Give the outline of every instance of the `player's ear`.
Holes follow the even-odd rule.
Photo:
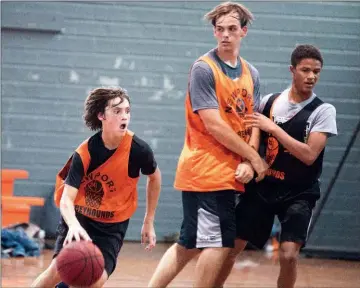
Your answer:
[[[243,32],[244,33],[242,37],[245,37],[246,36],[248,31],[248,27],[246,26],[245,26],[241,28]]]
[[[100,121],[106,120],[105,115],[105,113],[99,112],[97,116]]]
[[[289,67],[289,71],[293,74],[294,74],[296,68],[294,66],[290,65]]]

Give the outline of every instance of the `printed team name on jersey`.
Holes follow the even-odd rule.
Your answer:
[[[244,117],[244,116],[247,112],[247,107],[245,102],[251,101],[252,97],[253,96],[249,93],[248,93],[246,89],[242,89],[238,88],[239,89],[234,90],[228,98],[227,97],[225,111],[227,113],[232,113],[233,108],[236,111],[239,116]]]
[[[269,169],[266,171],[266,175],[269,176],[273,177],[277,179],[284,180],[285,178],[285,172],[279,171],[273,169]]]
[[[83,206],[75,205],[75,211],[83,215],[93,217],[105,219],[113,218],[114,216],[115,211],[104,211],[91,208]]]
[[[114,183],[110,178],[109,176],[105,174],[100,174],[102,173],[98,172],[94,175],[94,173],[91,173],[83,177],[81,184],[85,183],[86,182],[90,182],[85,186],[89,187],[87,186],[95,185],[95,183],[99,183],[102,187],[102,183],[103,183],[108,186],[110,192],[116,192],[116,187],[115,189]]]

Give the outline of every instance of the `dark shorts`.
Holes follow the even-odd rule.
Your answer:
[[[86,231],[89,235],[95,245],[99,248],[103,255],[105,263],[105,269],[109,277],[115,269],[117,261],[117,258],[123,244],[123,241],[129,224],[129,220],[121,222],[115,223],[104,223],[95,221],[76,212],[76,216],[80,224]],[[68,231],[68,227],[63,218],[61,218],[57,230],[57,234],[58,236],[55,245],[54,254],[53,258],[55,258],[59,253],[63,246],[63,243],[66,237]]]
[[[269,238],[274,221],[275,216],[277,216],[281,224],[280,242],[294,242],[305,246],[307,240],[309,224],[310,224],[313,209],[320,194],[319,184],[316,183],[306,188],[297,187],[293,189],[264,181],[257,184],[253,182],[245,187],[246,192],[242,194],[236,207],[236,220],[237,238],[246,240],[257,247],[261,249],[265,244]]]
[[[235,190],[223,190],[225,191],[207,192],[182,192],[183,218],[178,244],[188,249],[198,248],[221,247],[234,247],[234,243],[236,236],[235,201]]]

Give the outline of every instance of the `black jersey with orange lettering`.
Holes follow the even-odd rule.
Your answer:
[[[321,174],[323,159],[325,148],[323,149],[318,157],[312,165],[307,165],[298,159],[289,152],[285,148],[272,134],[262,132],[262,142],[266,149],[266,161],[270,167],[267,172],[265,179],[274,182],[293,185],[310,186],[317,181]],[[281,124],[276,124],[279,126],[288,134],[293,138],[303,143],[307,141],[306,137],[307,121],[312,112],[325,102],[316,97],[293,117],[289,120]],[[280,93],[278,93],[271,96],[265,106],[263,112],[264,115],[271,119],[272,119],[271,110],[273,104]]]

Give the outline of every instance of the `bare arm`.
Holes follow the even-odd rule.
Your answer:
[[[75,188],[69,185],[65,184],[64,190],[60,202],[60,212],[68,226],[71,226],[75,224],[79,224],[80,225],[75,215],[75,213],[74,202],[78,192],[78,189]]]
[[[159,168],[156,168],[155,172],[153,174],[149,175],[147,180],[146,197],[146,210],[144,220],[144,222],[150,221],[154,221],[156,209],[157,206],[161,188],[161,173]]]
[[[255,127],[253,127],[252,130],[252,134],[249,141],[249,145],[255,149],[257,151],[259,150],[260,142],[260,129]]]
[[[257,152],[248,144],[232,130],[230,126],[222,119],[218,110],[216,109],[205,109],[197,111],[204,124],[208,132],[220,143],[227,148],[233,152],[250,161],[256,161],[259,156]]]
[[[257,181],[262,180],[268,167],[255,150],[234,132],[228,124],[222,119],[218,110],[216,109],[203,109],[198,111],[199,115],[203,122],[208,132],[220,143],[227,148],[233,152],[250,161],[250,162],[254,169],[258,173]]]
[[[272,133],[283,146],[293,155],[302,162],[307,165],[312,165],[318,157],[321,152],[324,148],[327,142],[327,137],[326,133],[318,132],[314,132],[310,133],[307,143],[303,143],[293,138],[284,131],[283,129],[276,125]]]
[[[326,145],[327,139],[327,134],[320,132],[311,132],[308,139],[307,143],[301,142],[293,138],[288,134],[280,127],[268,118],[260,113],[255,113],[252,115],[246,115],[247,120],[245,122],[248,127],[257,127],[266,132],[270,133],[293,155],[302,162],[307,165],[312,165]]]
[[[141,234],[141,240],[142,244],[148,243],[145,249],[150,250],[155,247],[156,243],[156,235],[154,227],[154,221],[156,209],[160,193],[161,187],[161,173],[158,167],[157,167],[154,173],[148,176],[146,194],[146,210],[143,224]]]
[[[64,191],[60,201],[60,210],[61,214],[69,228],[64,244],[65,245],[68,243],[72,242],[73,238],[77,241],[81,241],[81,238],[88,241],[92,240],[84,229],[80,224],[76,217],[75,212],[74,202],[78,192],[78,189],[66,184],[65,183]]]
[[[245,184],[252,180],[254,176],[254,169],[249,161],[244,161],[244,162],[240,163],[237,168],[235,174],[235,179],[240,182]],[[254,149],[258,151],[260,143],[260,130],[257,128],[252,128],[252,133],[249,141],[249,145]],[[261,180],[261,178],[257,178],[257,181]]]
[[[156,243],[156,237],[154,225],[155,213],[160,194],[161,182],[161,176],[160,169],[157,167],[154,173],[148,176],[147,184],[146,189],[146,209],[145,213],[144,222],[141,231],[141,243],[144,244],[148,243],[145,248],[146,250],[150,250],[155,247]]]

